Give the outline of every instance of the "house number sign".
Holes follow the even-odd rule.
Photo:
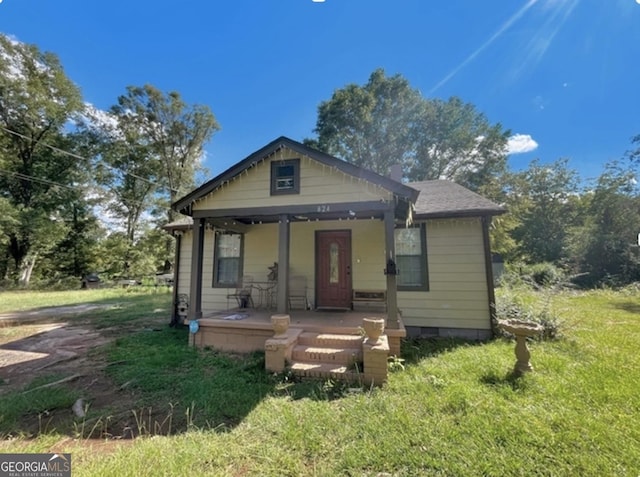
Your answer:
[[[317,212],[322,213],[326,212],[330,212],[330,205],[320,205],[318,206],[317,207]]]

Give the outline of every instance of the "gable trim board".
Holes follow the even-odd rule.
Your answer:
[[[286,277],[291,273],[308,275],[311,287],[316,287],[315,266],[306,255],[314,256],[311,232],[320,230],[345,229],[353,231],[353,289],[384,289],[389,313],[388,327],[394,327],[394,310],[401,309],[406,327],[412,333],[440,329],[447,333],[452,329],[475,330],[477,336],[490,333],[494,307],[493,283],[488,229],[492,215],[504,213],[504,208],[457,184],[447,181],[426,181],[404,184],[360,168],[281,136],[173,204],[173,209],[191,216],[166,226],[167,230],[188,234],[194,218],[199,232],[181,242],[191,242],[183,256],[191,259],[189,291],[201,304],[190,307],[191,317],[201,316],[203,299],[207,312],[213,308],[224,309],[221,295],[207,286],[203,289],[203,274],[209,276],[213,233],[208,235],[200,230],[212,225],[217,230],[228,230],[246,234],[246,274],[261,275],[275,261],[279,261],[281,276],[278,289],[278,312],[287,311]],[[387,262],[395,257],[394,229],[409,222],[427,227],[427,256],[430,291],[398,291],[395,277]],[[292,154],[301,155],[300,169],[308,172],[319,169],[318,162],[334,171],[315,180],[307,175],[305,180],[313,182],[314,192],[306,197],[296,194],[270,196],[273,173],[268,161],[290,159]],[[375,194],[379,199],[373,200],[371,194],[349,194],[350,190],[357,191],[362,180],[387,190],[391,195]],[[178,263],[175,273],[182,273],[181,290],[185,285],[185,270]],[[235,201],[228,198],[241,197],[244,190],[254,199]],[[359,180],[343,179],[335,170]],[[281,159],[275,154],[286,149],[290,150]],[[327,196],[326,204],[312,199]],[[340,202],[340,197],[355,198],[350,202]],[[268,189],[257,194],[256,185]],[[299,185],[304,189],[306,182],[299,180]]]

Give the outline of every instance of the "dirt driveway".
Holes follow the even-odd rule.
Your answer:
[[[107,332],[103,334],[78,320],[74,315],[110,306],[85,304],[69,307],[46,308],[41,310],[0,315],[0,396],[16,391],[21,392],[30,383],[37,379],[46,377],[47,382],[64,379],[65,386],[75,389],[95,410],[110,407],[114,404],[128,406],[131,398],[125,390],[117,388],[104,372],[105,363],[91,351],[113,339]],[[36,418],[29,417],[21,425],[21,431],[28,433],[37,433],[41,424]],[[67,420],[72,417],[71,409],[58,411],[59,417]]]

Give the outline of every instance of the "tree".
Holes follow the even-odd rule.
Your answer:
[[[408,177],[413,180],[440,179],[448,179],[477,191],[488,184],[491,180],[503,174],[506,170],[506,148],[509,132],[502,129],[500,124],[491,125],[486,117],[471,104],[462,102],[459,98],[453,97],[446,101],[436,99],[425,102],[418,124],[418,140],[414,163],[410,166]]]
[[[89,273],[96,270],[96,248],[100,238],[104,233],[93,210],[93,204],[79,196],[76,200],[71,200],[60,209],[60,218],[65,224],[66,234],[45,257],[50,263],[48,274],[50,278],[83,277]]]
[[[81,126],[81,131],[76,137],[83,145],[85,149],[94,159],[95,181],[102,191],[98,194],[102,195],[103,209],[114,218],[124,224],[125,236],[132,245],[138,231],[143,214],[153,207],[154,197],[159,189],[158,166],[146,133],[128,118],[129,112],[121,113],[117,105],[106,112],[87,106]]]
[[[81,138],[96,159],[96,180],[105,191],[105,200],[108,212],[125,224],[124,238],[127,244],[123,257],[123,275],[135,273],[131,267],[138,261],[133,257],[138,247],[137,242],[146,226],[144,218],[154,216],[161,225],[174,219],[174,213],[168,206],[193,187],[195,174],[201,167],[200,162],[205,144],[219,127],[208,107],[199,105],[189,106],[184,103],[177,92],[171,92],[166,95],[149,84],[142,87],[128,87],[126,94],[120,96],[116,104],[107,112],[91,108],[86,111]],[[167,272],[173,255],[173,240],[167,234],[163,234],[164,244],[163,267]]]
[[[320,149],[361,167],[368,168],[386,176],[391,165],[398,163],[409,164],[415,159],[416,145],[416,127],[420,112],[422,99],[419,93],[410,87],[408,81],[399,75],[387,78],[381,68],[372,73],[367,84],[363,86],[351,84],[342,89],[336,90],[330,100],[322,102],[318,109],[318,117],[315,131],[318,135],[317,143]]]
[[[158,183],[166,192],[169,204],[175,202],[180,196],[193,188],[195,173],[200,167],[205,144],[220,127],[209,107],[202,105],[188,106],[175,91],[165,94],[149,84],[142,87],[129,86],[126,94],[118,97],[118,104],[112,108],[112,112],[143,135],[152,155]],[[170,207],[166,207],[168,221],[175,220],[174,212]]]
[[[577,196],[578,180],[577,172],[568,168],[568,160],[562,159],[550,164],[542,164],[535,159],[526,170],[512,175],[508,208],[519,218],[519,223],[512,231],[513,238],[517,241],[520,258],[532,263],[541,262],[550,262],[559,263],[567,257],[567,241],[569,228],[575,225],[575,211],[574,202]]]
[[[179,197],[193,188],[196,171],[200,170],[204,146],[219,127],[214,115],[208,107],[203,105],[188,106],[174,90],[166,95],[154,87],[148,84],[142,87],[128,87],[126,94],[118,98],[118,104],[112,111],[124,118],[145,135],[154,158],[154,168],[157,174],[158,182],[168,200],[161,209],[166,210],[166,223],[176,219],[176,214],[170,207]],[[164,238],[165,247],[164,272],[169,271],[173,257],[174,240],[165,233]]]
[[[500,124],[491,125],[485,116],[477,111],[473,105],[463,102],[458,98],[451,98],[447,101],[425,99],[400,74],[388,78],[382,69],[374,70],[365,86],[351,84],[334,92],[331,99],[320,104],[316,126],[317,140],[307,138],[305,142],[352,163],[386,175],[391,165],[401,163],[405,176],[411,180],[450,179],[478,191],[492,176],[504,172],[506,165],[506,145],[509,134]]]
[[[36,46],[20,43],[0,34],[0,126],[2,130],[0,145],[0,195],[4,200],[4,206],[10,208],[10,220],[3,225],[2,232],[13,270],[7,265],[8,273],[18,278],[21,283],[28,284],[38,257],[64,236],[65,229],[58,220],[58,207],[67,201],[87,169],[86,164],[78,164],[79,160],[46,146],[64,149],[70,146],[65,137],[64,126],[82,107],[81,96],[78,88],[68,79],[55,54],[40,52]]]
[[[640,259],[637,242],[638,233],[640,233],[640,191],[637,184],[637,173],[633,168],[625,167],[617,160],[606,165],[604,171],[597,180],[594,190],[589,195],[588,219],[581,233],[583,248],[579,251],[582,269],[589,273],[592,283],[610,279],[622,284],[640,279]]]

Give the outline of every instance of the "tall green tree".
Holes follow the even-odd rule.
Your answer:
[[[478,191],[493,176],[503,173],[506,167],[506,147],[509,131],[503,130],[500,124],[490,124],[486,117],[472,105],[457,98],[451,98],[447,101],[425,98],[400,75],[388,77],[381,68],[373,72],[365,85],[350,84],[335,91],[330,99],[319,104],[316,127],[317,139],[310,139],[306,142],[347,161],[386,175],[391,165],[401,163],[406,178],[413,180],[450,179]]]
[[[160,210],[164,210],[166,219],[160,219],[160,223],[167,223],[176,219],[176,214],[169,205],[194,187],[196,172],[202,168],[202,160],[205,145],[219,128],[215,117],[207,105],[188,105],[182,99],[179,93],[173,91],[166,94],[148,84],[141,87],[128,86],[126,94],[118,98],[118,105],[114,107],[113,112],[126,119],[135,128],[139,129],[146,137],[154,159],[153,164],[160,188],[157,195],[160,200]],[[174,240],[164,233],[164,250],[163,271],[169,272],[173,255]]]
[[[107,112],[87,106],[77,139],[83,144],[83,148],[94,158],[95,180],[101,191],[102,207],[106,213],[124,225],[125,236],[132,245],[140,228],[142,216],[154,206],[155,195],[160,191],[158,165],[148,137],[142,129],[131,121],[127,112],[123,113],[116,105]]]
[[[80,90],[65,74],[57,57],[51,53],[41,52],[36,46],[24,44],[0,34],[0,147],[0,195],[4,200],[4,206],[10,208],[10,220],[4,223],[1,231],[11,265],[7,267],[7,273],[27,285],[39,256],[64,237],[65,230],[59,218],[58,208],[69,200],[69,194],[73,195],[87,170],[86,164],[78,164],[80,160],[52,149],[48,145],[67,150],[70,146],[65,136],[64,126],[82,107]]]
[[[168,205],[194,187],[196,171],[200,170],[205,144],[219,127],[209,108],[201,105],[187,105],[177,92],[163,93],[151,85],[140,87],[129,86],[127,90],[107,112],[87,107],[81,138],[96,159],[96,180],[104,192],[107,211],[124,224],[125,252],[122,256],[123,274],[128,275],[133,274],[139,260],[135,258],[142,235],[150,233],[144,218],[154,217],[159,225],[174,220],[174,213]],[[168,270],[173,256],[173,239],[164,233],[163,269]]]
[[[502,128],[501,124],[491,124],[483,113],[478,112],[474,105],[463,102],[460,98],[452,97],[446,101],[435,99],[424,101],[421,115],[417,124],[417,147],[414,161],[409,170],[408,176],[411,180],[442,179],[451,180],[479,192],[484,187],[489,191],[489,183],[506,172],[506,148],[510,132]]]
[[[640,280],[640,253],[637,240],[640,232],[640,191],[637,180],[638,175],[635,168],[626,166],[618,161],[614,161],[605,165],[605,169],[598,179],[593,190],[588,193],[589,198],[588,217],[581,232],[582,248],[579,252],[582,270],[588,272],[593,283],[609,280],[620,283]]]
[[[320,149],[354,164],[386,175],[391,165],[402,163],[406,166],[412,163],[415,158],[417,143],[416,127],[422,108],[422,98],[419,93],[411,87],[406,79],[399,75],[387,77],[382,69],[377,69],[371,75],[368,82],[363,86],[351,84],[335,91],[330,100],[322,102],[318,109],[318,116],[315,131],[318,135],[317,144]]]
[[[129,86],[125,95],[118,97],[118,103],[111,111],[128,124],[130,128],[136,128],[144,137],[153,158],[153,164],[158,182],[167,198],[169,204],[174,202],[181,196],[193,188],[196,173],[200,168],[205,145],[219,128],[215,117],[207,105],[189,105],[184,102],[178,92],[173,91],[166,94],[149,84],[139,87]],[[170,207],[165,207],[168,222],[174,220],[174,213]]]
[[[511,234],[518,244],[519,258],[532,263],[541,262],[553,262],[558,264],[568,256],[567,242],[569,229],[576,224],[576,213],[575,202],[578,189],[578,174],[568,167],[568,160],[561,159],[549,164],[542,164],[535,159],[526,170],[512,175],[508,207],[518,218],[519,222],[513,229]]]

